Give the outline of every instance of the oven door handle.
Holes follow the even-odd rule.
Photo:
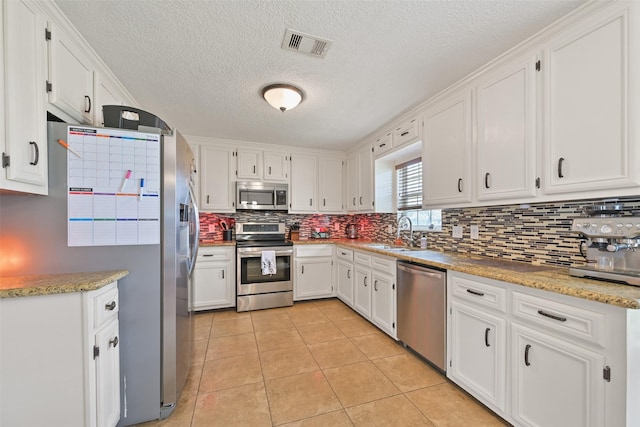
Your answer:
[[[238,251],[238,256],[242,258],[254,258],[261,257],[261,251],[242,252]],[[289,251],[274,251],[276,256],[291,256],[293,255],[293,251],[291,250]]]

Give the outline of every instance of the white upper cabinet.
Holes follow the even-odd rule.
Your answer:
[[[313,213],[317,211],[318,204],[317,197],[317,157],[308,155],[296,154],[291,156],[290,208],[288,212],[295,213]]]
[[[263,180],[270,182],[288,182],[288,156],[285,152],[269,151],[264,151],[263,154],[264,165]]]
[[[45,84],[47,73],[45,29],[46,19],[33,2],[13,1],[3,1],[2,6],[4,31],[2,44],[5,75],[3,103],[5,116],[1,118],[5,131],[0,140],[2,151],[2,172],[0,176],[0,190],[6,190],[48,195],[46,120],[46,99]]]
[[[419,127],[419,119],[414,117],[398,124],[395,128],[393,134],[393,144],[394,148],[398,147],[414,142],[418,140],[420,136]]]
[[[373,143],[374,156],[378,157],[392,149],[394,145],[393,146],[394,133],[391,131],[386,131],[381,135],[374,140]]]
[[[437,207],[445,205],[471,201],[472,190],[471,179],[472,129],[471,112],[471,90],[462,90],[448,97],[444,100],[426,111],[423,117],[424,122],[423,137],[423,206],[428,207],[432,206]]]
[[[95,104],[93,93],[93,79],[94,69],[92,64],[82,51],[61,28],[50,21],[48,37],[50,37],[49,46],[49,77],[48,82],[49,102],[62,110],[80,123],[93,123]]]
[[[237,178],[241,180],[246,179],[256,180],[262,178],[261,167],[262,152],[255,150],[237,149]]]
[[[234,157],[232,148],[220,147],[200,146],[200,165],[198,173],[200,182],[200,208],[202,211],[221,212],[235,212],[235,181],[232,180],[233,162]]]
[[[531,55],[519,61],[509,64],[482,78],[477,87],[477,174],[475,180],[478,200],[491,200],[535,196],[535,111],[536,107],[535,90],[536,57]]]
[[[323,157],[318,158],[318,187],[319,197],[318,210],[321,212],[342,213],[343,209],[343,199],[342,195],[343,179],[343,160],[339,158]]]
[[[348,179],[347,186],[348,190],[347,205],[347,210],[351,212],[373,212],[374,208],[374,174],[373,153],[374,149],[371,144],[366,144],[350,156],[347,162],[347,173]]]
[[[638,9],[632,2],[620,2],[584,20],[553,38],[544,46],[542,62],[545,130],[543,142],[544,168],[543,188],[546,193],[561,193],[620,188],[638,185],[640,178],[639,152],[636,127],[640,89],[638,85],[640,46],[638,42]]]

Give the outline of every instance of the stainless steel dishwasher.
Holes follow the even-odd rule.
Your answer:
[[[400,261],[397,264],[397,281],[398,285],[397,306],[398,339],[443,371],[446,371],[446,272]]]

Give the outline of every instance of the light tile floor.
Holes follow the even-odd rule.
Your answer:
[[[433,426],[439,427],[508,425],[447,380],[444,376],[387,336],[337,299],[297,303],[291,307],[241,313],[222,311],[195,314],[194,359],[187,383],[174,413],[166,420],[144,423],[144,427],[159,426],[183,427],[248,426]]]

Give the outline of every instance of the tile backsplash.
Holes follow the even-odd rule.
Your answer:
[[[442,232],[427,232],[428,248],[447,251],[480,255],[544,265],[564,266],[581,265],[584,261],[579,252],[580,237],[570,231],[572,220],[577,217],[583,217],[585,207],[603,203],[603,199],[565,202],[445,209],[442,213]],[[205,242],[223,239],[219,223],[220,219],[226,219],[228,223],[241,222],[285,222],[288,235],[291,224],[300,223],[300,238],[308,238],[316,228],[325,227],[334,238],[344,238],[346,224],[357,223],[359,238],[392,243],[396,234],[396,214],[303,215],[280,212],[254,212],[249,211],[230,214],[219,214],[201,213],[201,240]],[[625,215],[640,215],[640,196],[618,199],[615,203],[624,203]],[[463,226],[463,239],[452,238],[452,226]],[[479,226],[479,239],[470,239],[470,225]],[[418,243],[422,232],[414,231],[414,243]]]

